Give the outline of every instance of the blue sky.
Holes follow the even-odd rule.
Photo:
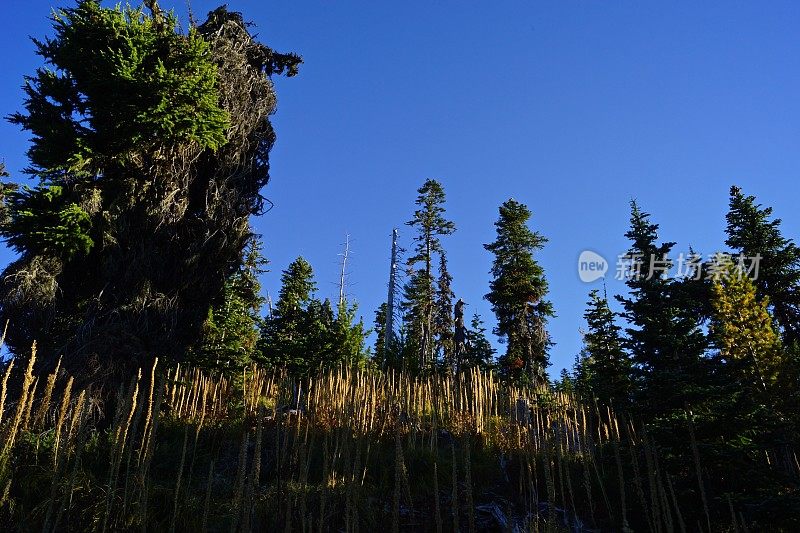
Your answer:
[[[583,308],[588,291],[602,283],[582,284],[576,271],[579,252],[591,248],[611,260],[625,250],[629,200],[635,197],[660,225],[663,238],[679,242],[676,252],[693,248],[708,253],[723,247],[728,187],[735,183],[775,209],[788,236],[800,236],[800,212],[794,207],[800,195],[800,31],[800,4],[787,2],[580,2],[481,1],[333,2],[229,0],[229,6],[254,22],[263,42],[278,50],[299,52],[306,59],[298,78],[276,80],[279,106],[274,122],[279,139],[272,153],[272,180],[264,193],[276,206],[254,224],[263,237],[271,271],[263,277],[264,287],[275,296],[281,269],[301,253],[315,267],[321,296],[335,297],[338,255],[348,232],[352,242],[349,291],[368,323],[385,295],[391,229],[398,226],[405,245],[411,237],[403,223],[410,218],[417,189],[428,176],[442,181],[448,196],[447,212],[459,230],[445,241],[457,294],[488,319],[492,316],[485,300],[491,258],[481,245],[492,240],[498,205],[511,196],[527,204],[534,214],[530,225],[551,240],[538,257],[546,270],[557,315],[549,327],[554,342],[551,373],[571,364],[580,347]],[[1,35],[0,113],[7,114],[22,108],[21,78],[40,64],[27,37],[47,34],[49,9],[69,2],[4,0],[5,12],[14,16]],[[0,124],[0,155],[18,180],[25,163],[26,136],[9,123]],[[193,0],[192,8],[199,19],[217,3]],[[161,0],[185,19],[186,3]],[[623,291],[620,281],[609,280],[609,292]],[[0,264],[5,265],[13,255],[2,249]]]

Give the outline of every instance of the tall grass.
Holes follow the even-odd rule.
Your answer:
[[[503,386],[492,374],[472,370],[456,376],[415,377],[404,373],[341,368],[298,380],[282,372],[251,366],[234,379],[183,366],[165,368],[156,362],[118,394],[115,413],[96,414],[99,399],[93,390],[75,390],[75,381],[58,368],[41,379],[44,388],[36,394],[35,346],[24,371],[12,376],[13,360],[3,375],[0,396],[0,498],[0,526],[7,530],[61,530],[292,531],[372,531],[378,528],[471,531],[498,528],[545,531],[573,529],[687,531],[700,519],[703,530],[732,530],[744,527],[743,510],[729,497],[724,500],[724,526],[709,508],[714,497],[704,483],[693,429],[687,447],[695,459],[696,471],[671,472],[644,428],[604,407],[578,404],[572,396],[544,389]],[[793,461],[765,463],[762,468],[788,468],[785,475],[799,477]],[[8,402],[9,379],[19,379],[19,394]],[[699,513],[695,493],[683,489],[691,484],[703,504]]]

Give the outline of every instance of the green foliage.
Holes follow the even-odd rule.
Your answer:
[[[371,332],[365,328],[363,321],[356,316],[358,308],[356,304],[349,305],[345,300],[337,306],[335,319],[329,327],[330,342],[333,347],[330,359],[334,364],[343,363],[349,366],[359,366],[365,364],[367,357],[366,338]]]
[[[261,254],[262,244],[255,237],[248,246],[243,263],[236,272],[229,277],[225,284],[221,302],[209,309],[198,343],[191,348],[187,358],[199,367],[206,369],[216,369],[228,372],[235,372],[240,370],[251,362],[256,352],[262,320],[260,314],[265,300],[261,294],[261,286],[258,278],[268,261]]]
[[[476,311],[471,320],[470,327],[466,333],[467,343],[465,355],[465,366],[470,367],[476,366],[482,370],[487,371],[495,368],[495,355],[496,351],[486,336],[487,329],[480,315]]]
[[[94,243],[90,235],[91,221],[89,214],[76,203],[70,200],[70,195],[65,187],[57,185],[38,186],[34,189],[26,188],[11,192],[5,199],[9,217],[2,229],[7,241],[18,253],[29,252],[40,254],[49,254],[66,259],[70,259],[77,254],[87,255]]]
[[[577,390],[590,399],[596,399],[604,404],[616,407],[627,407],[630,400],[631,386],[631,363],[622,346],[621,328],[615,323],[614,314],[609,307],[607,299],[599,296],[599,290],[591,290],[587,304],[587,309],[584,315],[588,328],[583,337],[584,345],[576,374]]]
[[[408,258],[409,279],[404,288],[402,305],[407,336],[405,363],[407,368],[429,371],[437,366],[437,343],[440,354],[448,348],[448,336],[452,330],[452,293],[450,286],[452,279],[448,273],[444,249],[440,237],[452,234],[455,230],[455,224],[445,218],[445,194],[442,186],[437,180],[429,179],[418,189],[417,208],[413,217],[407,224],[415,230],[413,255]],[[434,271],[434,262],[437,254],[440,260],[438,277]]]
[[[455,356],[454,333],[455,324],[453,313],[453,301],[454,293],[451,287],[453,278],[448,270],[446,254],[442,250],[439,255],[439,273],[436,286],[435,307],[435,313],[433,330],[436,352],[435,358],[452,368]]]
[[[397,362],[402,359],[403,351],[404,337],[401,330],[401,335],[393,335],[391,341],[387,347],[386,342],[386,316],[388,305],[384,301],[375,312],[374,325],[372,330],[376,335],[375,341],[373,346],[372,355],[373,361],[378,368],[394,368],[398,367]]]
[[[384,301],[375,312],[374,324],[373,329],[376,335],[375,341],[373,347],[373,357],[378,367],[383,368],[387,365],[386,340],[386,315],[388,311],[388,304]]]
[[[268,117],[276,110],[271,74],[296,73],[299,56],[278,54],[254,40],[241,16],[221,8],[211,13],[207,22],[183,32],[174,14],[162,12],[154,0],[146,2],[151,14],[131,6],[104,7],[96,0],[79,0],[75,7],[56,10],[52,15],[53,35],[35,43],[44,65],[26,79],[24,111],[9,117],[31,135],[28,173],[39,179],[38,187],[18,190],[3,185],[0,233],[21,256],[4,270],[0,287],[0,316],[19,325],[6,339],[13,353],[22,353],[38,338],[42,364],[64,355],[64,365],[83,380],[99,379],[115,385],[156,355],[181,360],[201,336],[219,347],[222,327],[245,328],[210,308],[223,300],[245,312],[232,276],[240,268],[251,233],[248,216],[261,212],[264,200],[259,192],[269,179],[269,152],[276,138]]]
[[[559,377],[553,384],[553,390],[570,395],[576,393],[576,388],[575,379],[565,367],[560,372]]]
[[[765,392],[774,386],[784,365],[782,360],[783,352],[779,338],[773,327],[772,318],[767,309],[768,301],[759,299],[754,284],[746,274],[736,267],[728,257],[720,256],[719,274],[713,282],[712,287],[714,313],[710,330],[712,338],[721,358],[729,365],[738,367],[743,373],[738,380],[742,387],[749,388],[756,392]]]
[[[316,289],[311,266],[304,258],[298,257],[282,274],[281,281],[282,285],[273,315],[265,321],[260,341],[258,357],[260,362],[272,367],[286,366],[301,372],[307,371],[314,363],[308,360],[310,355],[305,350],[308,339],[318,339],[320,323],[316,318],[323,310],[317,305],[312,306],[312,294]]]
[[[329,300],[322,301],[313,296],[316,289],[311,265],[300,256],[282,273],[282,287],[273,315],[264,321],[256,359],[267,366],[275,368],[285,367],[295,375],[303,375],[325,368],[330,368],[342,363],[350,365],[362,363],[366,357],[365,341],[367,334],[361,321],[355,322],[356,307],[343,302],[335,311]]]
[[[542,382],[546,380],[545,368],[549,365],[548,349],[551,344],[545,328],[547,319],[554,315],[552,305],[546,298],[548,286],[543,269],[533,256],[548,240],[539,233],[531,231],[527,225],[532,214],[525,205],[511,198],[501,206],[499,220],[495,223],[497,237],[494,242],[483,246],[494,255],[491,273],[490,292],[484,297],[491,303],[498,322],[495,333],[506,341],[506,352],[500,360],[501,370],[508,379],[518,383],[527,381]]]
[[[208,43],[192,28],[186,36],[179,33],[177,20],[171,12],[158,19],[145,16],[142,10],[129,7],[104,8],[95,0],[81,0],[75,8],[56,10],[52,18],[55,35],[42,41],[35,41],[38,53],[48,65],[26,79],[26,115],[12,114],[12,121],[28,129],[33,137],[29,155],[33,173],[55,179],[65,172],[78,173],[88,180],[116,159],[124,160],[141,151],[143,146],[170,146],[188,140],[215,151],[226,142],[225,131],[229,124],[229,115],[220,107],[216,90],[217,67],[211,60]]]
[[[649,213],[643,212],[634,200],[631,204],[630,230],[624,235],[632,242],[628,253],[634,268],[626,281],[630,297],[617,297],[624,309],[622,315],[627,321],[625,345],[631,355],[634,364],[637,391],[636,408],[651,417],[683,409],[686,403],[694,404],[702,398],[705,376],[709,372],[703,357],[707,344],[698,316],[683,302],[681,282],[668,277],[667,273],[672,264],[668,257],[674,242],[658,243],[658,225],[651,222]]]
[[[761,257],[758,261],[758,272],[755,282],[759,298],[769,297],[769,304],[781,330],[785,343],[789,344],[800,340],[800,248],[790,239],[783,236],[780,228],[781,220],[772,216],[773,208],[758,205],[754,196],[744,195],[740,188],[733,186],[730,191],[729,211],[726,216],[727,226],[726,230],[727,236],[726,244],[734,250],[748,258]]]

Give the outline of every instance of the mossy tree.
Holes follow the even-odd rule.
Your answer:
[[[161,11],[155,1],[149,1],[150,15],[142,8],[126,7],[106,8],[94,0],[79,0],[74,8],[56,10],[52,17],[54,36],[34,43],[46,65],[25,80],[25,111],[10,118],[32,135],[27,172],[39,181],[35,187],[4,188],[1,234],[20,256],[4,270],[0,294],[0,315],[13,323],[7,340],[13,353],[22,354],[37,339],[42,364],[50,364],[62,354],[66,368],[87,379],[118,380],[157,355],[179,360],[200,332],[212,303],[221,297],[227,280],[240,268],[244,249],[251,236],[249,217],[260,212],[264,201],[259,192],[269,179],[269,152],[276,138],[269,120],[276,107],[271,75],[285,73],[294,75],[301,60],[296,54],[278,54],[254,40],[241,16],[221,8],[209,14],[207,22],[183,32],[174,14]]]

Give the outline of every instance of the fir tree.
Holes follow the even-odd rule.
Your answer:
[[[435,255],[444,253],[440,238],[455,231],[455,224],[445,218],[445,193],[440,183],[429,178],[418,191],[416,203],[418,207],[413,217],[407,224],[416,230],[413,254],[407,261],[409,272],[409,279],[405,286],[403,308],[405,312],[404,319],[408,336],[406,346],[407,356],[411,358],[409,367],[424,370],[431,370],[435,365],[436,276],[434,270]]]
[[[575,358],[572,370],[573,379],[575,392],[582,401],[591,401],[595,398],[595,394],[593,390],[593,377],[591,371],[591,366],[587,365],[589,358],[585,344]]]
[[[79,0],[74,8],[53,11],[53,36],[34,43],[45,64],[25,80],[25,109],[10,118],[31,135],[28,173],[39,182],[31,187],[3,188],[3,214],[0,233],[21,257],[4,270],[0,287],[0,315],[14,324],[6,340],[13,353],[24,354],[37,338],[40,364],[47,366],[64,354],[64,369],[88,382],[93,376],[114,385],[158,354],[179,360],[196,341],[213,303],[221,299],[226,282],[237,269],[251,232],[248,217],[261,211],[264,202],[259,192],[269,179],[269,152],[276,138],[268,117],[275,111],[275,94],[269,75],[296,72],[300,57],[278,54],[254,40],[241,16],[221,8],[210,13],[206,23],[181,31],[176,17],[149,0],[151,15],[130,6],[107,8],[95,0]]]
[[[633,268],[626,282],[630,297],[617,297],[624,307],[622,315],[628,322],[625,344],[635,365],[636,388],[638,393],[637,406],[643,412],[654,416],[684,408],[687,403],[693,404],[702,398],[701,382],[705,373],[703,355],[708,343],[700,327],[697,316],[684,304],[679,283],[668,276],[672,265],[669,254],[675,243],[658,243],[658,225],[651,222],[649,214],[641,210],[636,202],[631,201],[630,230],[624,235],[632,242],[628,254]]]
[[[566,368],[562,368],[559,374],[559,377],[553,385],[553,389],[554,391],[570,395],[574,394],[576,390],[575,378]]]
[[[482,319],[478,313],[474,313],[467,334],[467,343],[465,357],[466,366],[471,367],[477,367],[485,371],[491,370],[496,366],[494,360],[496,351],[486,336],[487,329],[484,324]]]
[[[432,305],[428,299],[433,297],[432,286],[428,284],[423,271],[411,271],[403,288],[403,299],[401,305],[402,317],[403,349],[396,367],[415,372],[431,369],[426,363],[425,353],[429,354],[428,360],[432,359],[432,350],[428,350],[428,345],[427,341],[430,330],[427,325],[432,325],[430,314]]]
[[[273,367],[285,367],[294,374],[301,375],[342,364],[361,364],[366,358],[365,340],[367,335],[362,321],[356,321],[356,306],[342,301],[335,310],[329,299],[321,300],[315,297],[316,285],[311,265],[302,257],[297,259],[283,272],[281,292],[272,317],[266,320],[262,331],[257,358],[265,365]]]
[[[376,338],[373,347],[373,357],[375,362],[378,367],[383,368],[387,366],[386,348],[387,348],[385,340],[386,320],[386,315],[388,308],[388,304],[384,301],[375,312],[374,325],[373,330],[376,334]]]
[[[498,322],[494,332],[506,342],[506,352],[500,361],[501,370],[508,379],[515,382],[529,381],[538,383],[546,380],[545,368],[549,365],[548,350],[551,343],[545,329],[547,319],[554,315],[552,305],[546,298],[548,287],[542,268],[532,255],[548,242],[540,233],[531,231],[526,225],[532,213],[524,205],[510,198],[499,208],[499,220],[495,223],[497,234],[495,242],[483,246],[494,255],[490,292],[484,297],[491,303]]]
[[[276,306],[276,312],[278,316],[289,318],[297,316],[311,300],[316,288],[312,266],[303,258],[298,256],[281,275],[281,288]]]
[[[439,255],[439,274],[436,289],[436,314],[434,324],[434,334],[437,358],[451,368],[454,366],[455,347],[454,342],[454,330],[453,301],[454,293],[451,288],[452,278],[447,268],[446,254],[442,251]]]
[[[313,278],[313,269],[305,259],[299,257],[284,270],[281,277],[281,287],[272,317],[264,324],[259,345],[258,357],[262,363],[272,367],[287,367],[294,372],[303,373],[318,364],[305,349],[311,339],[316,343],[324,342],[325,338],[320,330],[324,327],[324,323],[333,319],[326,317],[327,312],[322,303],[312,297],[317,288]]]
[[[710,327],[711,336],[720,356],[727,366],[735,369],[740,387],[747,387],[759,392],[765,392],[772,389],[778,380],[781,369],[785,366],[780,339],[773,327],[773,320],[768,310],[768,298],[758,298],[755,285],[747,275],[741,270],[726,256],[720,256],[717,274],[712,284],[712,304],[714,311]]]
[[[263,273],[267,262],[261,253],[261,243],[254,237],[246,250],[242,265],[226,282],[221,302],[210,309],[198,343],[190,349],[188,358],[192,363],[205,368],[232,371],[239,370],[251,362],[256,350],[262,320],[260,316],[261,309],[265,300],[261,294],[261,287],[258,276]]]
[[[727,237],[726,244],[736,252],[750,259],[758,256],[758,271],[755,282],[758,298],[768,298],[770,307],[787,345],[800,341],[800,248],[790,239],[783,236],[780,227],[782,220],[772,217],[773,209],[757,204],[754,196],[746,196],[738,187],[732,186],[730,192],[729,211],[726,216],[727,224]]]
[[[357,304],[350,305],[346,300],[337,305],[336,316],[329,330],[333,348],[330,360],[330,365],[342,364],[349,366],[360,366],[366,362],[368,353],[365,344],[369,332],[365,327],[362,319],[357,319]]]
[[[716,460],[717,477],[723,478],[737,461],[746,463],[766,449],[779,449],[783,444],[797,438],[797,388],[790,358],[784,349],[768,309],[769,305],[767,298],[759,298],[755,284],[738,264],[725,254],[717,254],[710,291],[713,311],[709,326],[709,332],[718,362],[717,380],[721,394],[708,394],[705,401],[711,403],[706,426],[714,430],[708,437],[707,447],[712,461]],[[728,490],[736,490],[743,494],[751,494],[763,489],[767,479],[754,480],[746,476],[748,480],[735,482]]]
[[[576,379],[580,384],[579,388],[586,388],[591,395],[602,403],[616,407],[627,407],[631,391],[631,363],[622,346],[621,328],[615,323],[614,314],[609,307],[607,299],[599,296],[599,290],[591,290],[587,304],[587,309],[584,315],[588,328],[583,337],[584,346],[579,366],[576,370]]]
[[[386,314],[388,307],[388,303],[382,303],[376,311],[373,330],[376,334],[376,338],[373,348],[373,359],[376,365],[380,368],[400,368],[399,363],[403,357],[405,341],[404,326],[401,325],[401,332],[393,334],[388,346],[386,343]]]

